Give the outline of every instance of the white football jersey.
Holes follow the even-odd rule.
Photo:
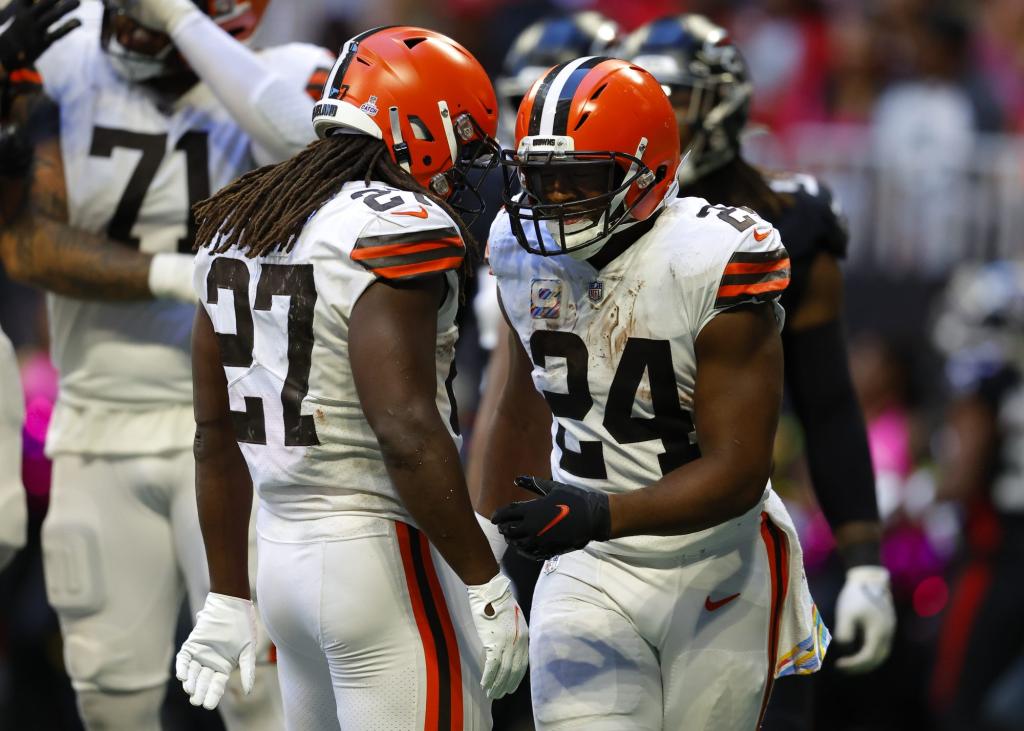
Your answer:
[[[189,208],[255,166],[251,141],[202,82],[170,106],[159,100],[142,85],[128,83],[116,74],[100,44],[101,3],[84,3],[78,14],[84,25],[51,47],[38,61],[47,94],[60,105],[60,136],[71,226],[107,237],[147,253],[191,251],[194,224]],[[52,359],[60,374],[60,397],[48,438],[47,452],[123,454],[151,453],[190,447],[193,432],[189,343],[194,307],[169,301],[106,303],[48,295]],[[305,89],[318,68],[330,68],[334,60],[324,49],[294,43],[260,52],[280,72]]]
[[[613,494],[644,488],[700,454],[699,437],[694,428],[693,397],[696,372],[695,341],[702,328],[720,313],[741,303],[771,301],[781,330],[784,315],[777,300],[789,281],[789,258],[775,229],[752,212],[710,204],[699,198],[672,199],[649,231],[601,270],[565,255],[544,257],[526,252],[513,237],[507,212],[502,211],[491,226],[488,255],[504,308],[534,366],[532,376],[536,389],[544,395],[553,413],[552,479]],[[704,534],[667,537],[637,536],[593,545],[594,549],[625,553],[675,551]]]
[[[24,545],[27,518],[26,495],[22,482],[21,468],[22,462],[22,429],[24,417],[24,401],[17,359],[13,346],[0,329],[0,547],[19,547]]]
[[[364,291],[378,279],[399,279],[444,272],[448,290],[437,315],[437,407],[459,446],[452,382],[459,286],[456,271],[466,252],[457,226],[443,210],[423,194],[397,190],[384,183],[349,182],[309,220],[291,251],[250,258],[236,248],[214,255],[203,249],[196,257],[195,287],[218,335],[236,433],[262,506],[279,517],[293,520],[323,517],[341,512],[372,515],[412,522],[390,482],[376,437],[362,412],[352,375],[348,353],[348,328],[353,308]]]

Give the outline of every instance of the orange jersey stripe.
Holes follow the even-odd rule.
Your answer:
[[[788,277],[784,279],[779,279],[767,282],[733,285],[724,285],[719,288],[717,298],[732,297],[747,294],[756,295],[770,292],[783,291],[788,285],[790,280]]]
[[[731,263],[727,265],[724,271],[724,275],[767,273],[790,267],[790,258],[784,258],[775,262],[753,263]]]
[[[761,535],[766,549],[771,581],[771,599],[769,617],[768,648],[768,662],[767,675],[757,728],[761,727],[773,686],[781,626],[783,605],[788,592],[789,574],[788,547],[784,533],[772,522],[766,511],[761,514]]]
[[[386,257],[401,256],[437,249],[455,246],[463,249],[463,242],[459,237],[439,239],[435,241],[411,244],[403,243],[357,248],[352,251],[351,258],[356,261]]]
[[[417,626],[424,652],[427,678],[427,686],[424,731],[434,731],[438,728],[439,710],[438,698],[439,694],[438,660],[437,652],[424,607],[424,599],[415,579],[415,569],[413,562],[411,543],[412,538],[409,526],[396,520],[395,525],[406,582]]]
[[[41,85],[43,82],[42,76],[37,71],[29,69],[19,69],[9,73],[9,82],[16,84],[21,84],[28,83]]]
[[[464,258],[460,256],[440,259],[419,263],[377,268],[372,270],[374,274],[383,278],[391,279],[416,276],[430,273],[441,272],[458,268]]]
[[[430,545],[425,536],[421,532],[419,535],[424,565],[431,591],[435,601],[436,610],[441,622],[446,645],[448,649],[448,656],[450,676],[450,701],[451,705],[450,718],[451,729],[455,730],[463,728],[462,684],[461,673],[461,659],[455,632],[445,600],[443,591],[433,563]]]

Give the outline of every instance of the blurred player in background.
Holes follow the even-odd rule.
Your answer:
[[[753,213],[727,214],[699,199],[676,200],[679,141],[674,112],[656,79],[627,61],[588,56],[555,66],[536,81],[519,108],[515,150],[502,154],[510,172],[505,207],[492,226],[488,249],[505,315],[512,329],[508,374],[488,438],[481,509],[496,510],[492,518],[511,545],[532,558],[548,558],[534,594],[531,654],[534,718],[540,729],[752,728],[759,723],[776,675],[817,670],[828,641],[804,579],[800,546],[788,515],[767,481],[782,392],[781,309],[776,301],[789,280],[789,260],[776,231]],[[548,446],[552,479],[513,477],[540,458],[534,451],[548,425],[548,408],[555,421]]]
[[[422,28],[393,26],[366,31],[347,42],[313,113],[320,141],[286,162],[250,173],[200,206],[195,285],[202,301],[193,331],[197,474],[200,515],[211,574],[211,593],[178,657],[177,672],[187,691],[210,708],[220,699],[226,677],[238,663],[250,684],[255,621],[246,575],[246,525],[254,485],[259,498],[258,606],[276,646],[288,729],[308,731],[336,729],[479,729],[489,726],[489,701],[515,689],[527,667],[527,624],[474,516],[458,456],[459,432],[452,387],[457,312],[472,238],[452,204],[477,197],[466,177],[471,167],[496,165],[497,103],[490,82],[476,59],[450,38]]]
[[[785,378],[790,402],[804,429],[808,463],[815,494],[830,525],[846,569],[846,580],[836,604],[835,637],[837,643],[860,646],[835,662],[837,667],[853,674],[870,671],[882,663],[888,655],[895,628],[895,614],[889,587],[889,572],[881,565],[879,549],[881,535],[872,467],[864,424],[849,373],[842,323],[842,277],[837,261],[845,255],[847,240],[845,222],[829,190],[811,175],[767,174],[753,167],[742,157],[740,135],[746,123],[753,89],[745,62],[725,30],[698,15],[684,14],[650,22],[631,33],[616,52],[650,71],[661,82],[676,112],[684,158],[679,170],[680,196],[698,196],[714,204],[719,217],[744,216],[742,209],[753,211],[776,226],[792,261],[792,280],[780,299],[788,315],[782,334],[785,356]],[[766,722],[766,728],[810,723],[811,679],[780,682]]]
[[[78,6],[77,0],[48,0],[39,4],[18,0],[0,9],[0,108],[0,178],[14,178],[23,175],[31,164],[31,143],[27,135],[12,123],[16,99],[37,91],[39,82],[32,66],[45,49],[81,24],[75,18],[54,26]],[[21,474],[22,454],[21,432],[24,415],[24,401],[16,356],[10,340],[0,330],[0,571],[10,563],[17,551],[25,545],[27,524],[27,503]],[[21,204],[22,189],[4,191],[0,202],[0,222],[7,223]]]
[[[306,88],[321,81],[334,57],[320,48],[296,44],[253,52],[241,42],[252,33],[266,4],[255,0],[196,4],[190,0],[110,0],[82,4],[82,25],[37,60],[46,97],[24,128],[35,137],[34,162],[24,181],[28,201],[0,232],[0,253],[9,276],[48,289],[52,359],[60,374],[60,391],[47,438],[47,453],[54,459],[53,488],[43,538],[47,594],[61,621],[66,667],[87,729],[157,730],[183,585],[196,611],[209,586],[195,504],[189,340],[196,299],[191,285],[194,224],[189,207],[256,165],[280,160],[303,148],[314,136],[308,120],[313,101]],[[280,703],[268,641],[258,648],[259,693],[246,699],[236,685],[222,711],[229,729],[280,729]]]
[[[938,647],[930,694],[937,729],[984,729],[1021,728],[1019,681],[1009,679],[1010,672],[1024,660],[1024,480],[1024,262],[1004,261],[963,267],[955,273],[948,286],[935,331],[935,344],[947,359],[946,371],[955,397],[947,415],[939,498],[961,502],[966,514],[965,564],[950,599]],[[1017,706],[1015,718],[1000,717],[1000,708]],[[1008,694],[1013,704],[1000,700]]]

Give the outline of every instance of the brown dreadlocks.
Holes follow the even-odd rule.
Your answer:
[[[242,176],[210,198],[196,204],[193,209],[197,223],[196,250],[216,245],[210,253],[222,253],[235,245],[251,259],[275,251],[290,251],[310,216],[336,194],[345,183],[362,178],[368,184],[373,180],[384,182],[399,189],[426,194],[449,214],[460,229],[468,255],[460,270],[460,279],[477,256],[477,244],[464,223],[450,205],[426,189],[392,160],[383,142],[365,135],[340,134],[314,142],[287,161],[254,170]]]

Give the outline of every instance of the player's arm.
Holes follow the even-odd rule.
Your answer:
[[[252,485],[247,465],[236,440],[231,418],[226,381],[215,331],[205,309],[198,306],[193,326],[192,341],[193,392],[196,431],[194,445],[196,493],[199,520],[206,552],[211,587],[195,625],[176,657],[176,676],[194,705],[213,710],[223,695],[229,675],[239,666],[243,691],[248,694],[253,688],[255,673],[256,615],[250,596],[248,569],[248,531],[252,502]]]
[[[484,584],[499,571],[485,538],[474,517],[457,449],[436,406],[436,316],[446,286],[441,275],[398,282],[376,281],[355,303],[349,327],[349,354],[354,381],[364,413],[379,442],[390,477],[403,503],[424,533],[467,585]]]
[[[136,12],[144,25],[168,34],[179,51],[199,77],[206,83],[239,125],[268,157],[265,163],[284,160],[301,150],[316,138],[311,121],[313,101],[305,90],[305,79],[295,84],[276,68],[218,26],[190,0],[140,0]]]
[[[521,474],[545,477],[550,475],[551,430],[552,417],[547,403],[535,387],[531,375],[532,363],[516,333],[508,323],[502,306],[503,323],[499,330],[499,342],[491,358],[489,381],[480,408],[490,410],[483,428],[475,437],[483,447],[479,453],[481,481],[475,507],[481,515],[490,516],[500,507],[514,501],[531,499],[533,495],[514,484],[514,479]]]
[[[221,360],[218,340],[206,310],[198,306],[192,332],[192,355],[194,414],[196,425],[194,448],[197,503],[209,570],[211,592],[249,599],[248,556],[248,529],[252,500],[252,485],[248,468],[237,442],[231,418],[226,379]]]
[[[843,298],[843,280],[836,258],[829,253],[819,253],[812,263],[806,292],[797,310],[791,314],[783,332],[786,383],[791,395],[794,410],[804,430],[808,463],[813,488],[847,566],[880,564],[879,545],[881,534],[875,491],[875,481],[864,421],[850,374],[841,318]]]
[[[881,563],[880,548],[881,532],[875,492],[875,481],[864,422],[849,371],[841,319],[843,297],[842,276],[835,256],[821,252],[812,263],[806,293],[783,332],[786,380],[795,410],[804,430],[808,464],[814,491],[833,532],[837,547],[847,569],[845,583],[837,599],[834,635],[839,645],[851,645],[860,633],[861,644],[837,660],[837,667],[850,672],[866,672],[880,665],[889,654],[896,618],[889,586],[889,572]]]
[[[395,282],[377,281],[358,299],[350,318],[348,346],[353,378],[364,414],[379,443],[390,479],[415,522],[467,587],[471,613],[486,654],[481,684],[490,698],[499,698],[517,687],[526,669],[528,630],[512,594],[510,580],[499,573],[497,563],[472,509],[458,452],[436,405],[436,314],[447,287],[443,278],[437,275]]]
[[[0,176],[0,257],[9,278],[59,294],[80,299],[118,301],[145,300],[160,296],[192,302],[195,298],[191,283],[192,259],[191,255],[171,253],[151,255],[126,247],[104,236],[83,231],[68,224],[67,196],[59,133],[59,107],[42,96],[27,117],[26,125],[34,138],[34,152],[29,171],[22,177]]]

